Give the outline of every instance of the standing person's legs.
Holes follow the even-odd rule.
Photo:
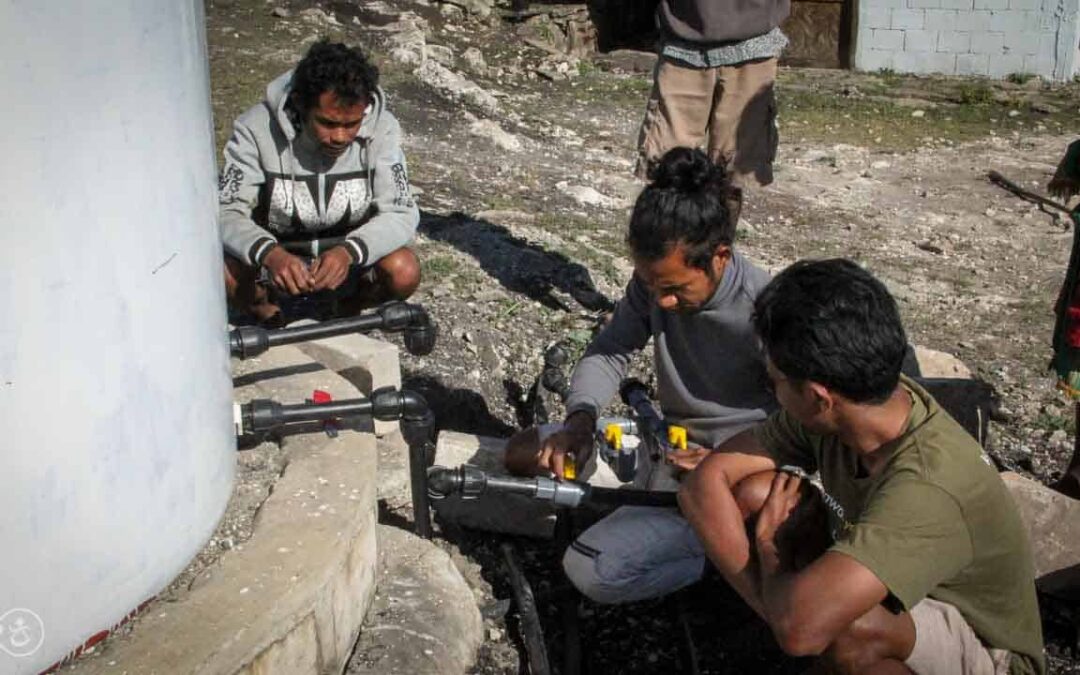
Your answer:
[[[778,142],[775,120],[776,112],[774,85],[777,69],[777,59],[773,58],[718,68],[716,93],[709,128],[709,157],[715,161],[721,162],[727,167],[736,186],[744,187],[752,180],[760,185],[768,185],[773,179],[772,168]]]
[[[673,147],[702,147],[706,137],[716,84],[716,69],[699,69],[680,66],[661,57],[658,61],[654,73],[654,83],[640,131],[638,144],[639,158],[635,173],[640,178],[646,178],[648,168]]]

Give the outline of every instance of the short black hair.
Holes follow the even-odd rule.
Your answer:
[[[685,260],[688,265],[709,271],[711,259],[718,245],[732,245],[736,226],[728,207],[729,200],[736,198],[737,189],[731,186],[724,168],[710,161],[700,149],[674,148],[666,153],[649,171],[650,184],[638,196],[631,218],[627,238],[632,254],[636,258],[651,262],[664,258],[680,243],[685,247]]]
[[[313,44],[295,68],[290,87],[289,102],[294,111],[303,119],[312,108],[316,106],[320,95],[327,91],[333,91],[342,103],[351,105],[364,101],[369,102],[378,85],[379,74],[377,69],[360,49],[340,43],[332,43],[324,38]]]
[[[881,282],[854,262],[844,259],[797,262],[781,272],[762,290],[755,302],[753,322],[767,355],[782,374],[796,381],[815,381],[856,402],[883,403],[896,388],[907,346],[907,341],[895,301]]]

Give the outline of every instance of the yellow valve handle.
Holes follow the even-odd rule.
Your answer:
[[[605,428],[605,441],[614,449],[619,451],[622,447],[622,427],[618,424],[613,423],[607,425]]]
[[[577,475],[576,460],[575,456],[571,453],[567,453],[564,458],[564,467],[563,478],[570,480],[576,480]]]
[[[672,425],[668,427],[668,442],[677,449],[682,450],[687,450],[687,432],[686,428],[679,426]]]

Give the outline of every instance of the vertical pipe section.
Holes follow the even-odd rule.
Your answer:
[[[230,494],[235,456],[220,240],[216,224],[216,184],[202,0],[89,1],[72,3],[0,0],[0,79],[4,92],[0,195],[0,463],[0,624],[0,673],[38,673],[162,589],[189,561],[211,534]]]

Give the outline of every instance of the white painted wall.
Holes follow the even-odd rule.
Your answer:
[[[1014,73],[1034,74],[1050,80],[1069,81],[1078,71],[1078,46],[1080,42],[1080,0],[858,0],[858,26],[855,65],[858,70],[873,71],[885,68],[908,73],[939,73],[951,75],[975,75],[1003,78]]]
[[[0,508],[0,673],[37,673],[159,591],[183,568],[211,534],[230,494],[235,456],[220,243],[216,222],[216,184],[202,0],[82,1],[0,0],[0,149]],[[38,629],[27,609],[43,622],[43,642],[31,655],[12,654],[33,648]]]

